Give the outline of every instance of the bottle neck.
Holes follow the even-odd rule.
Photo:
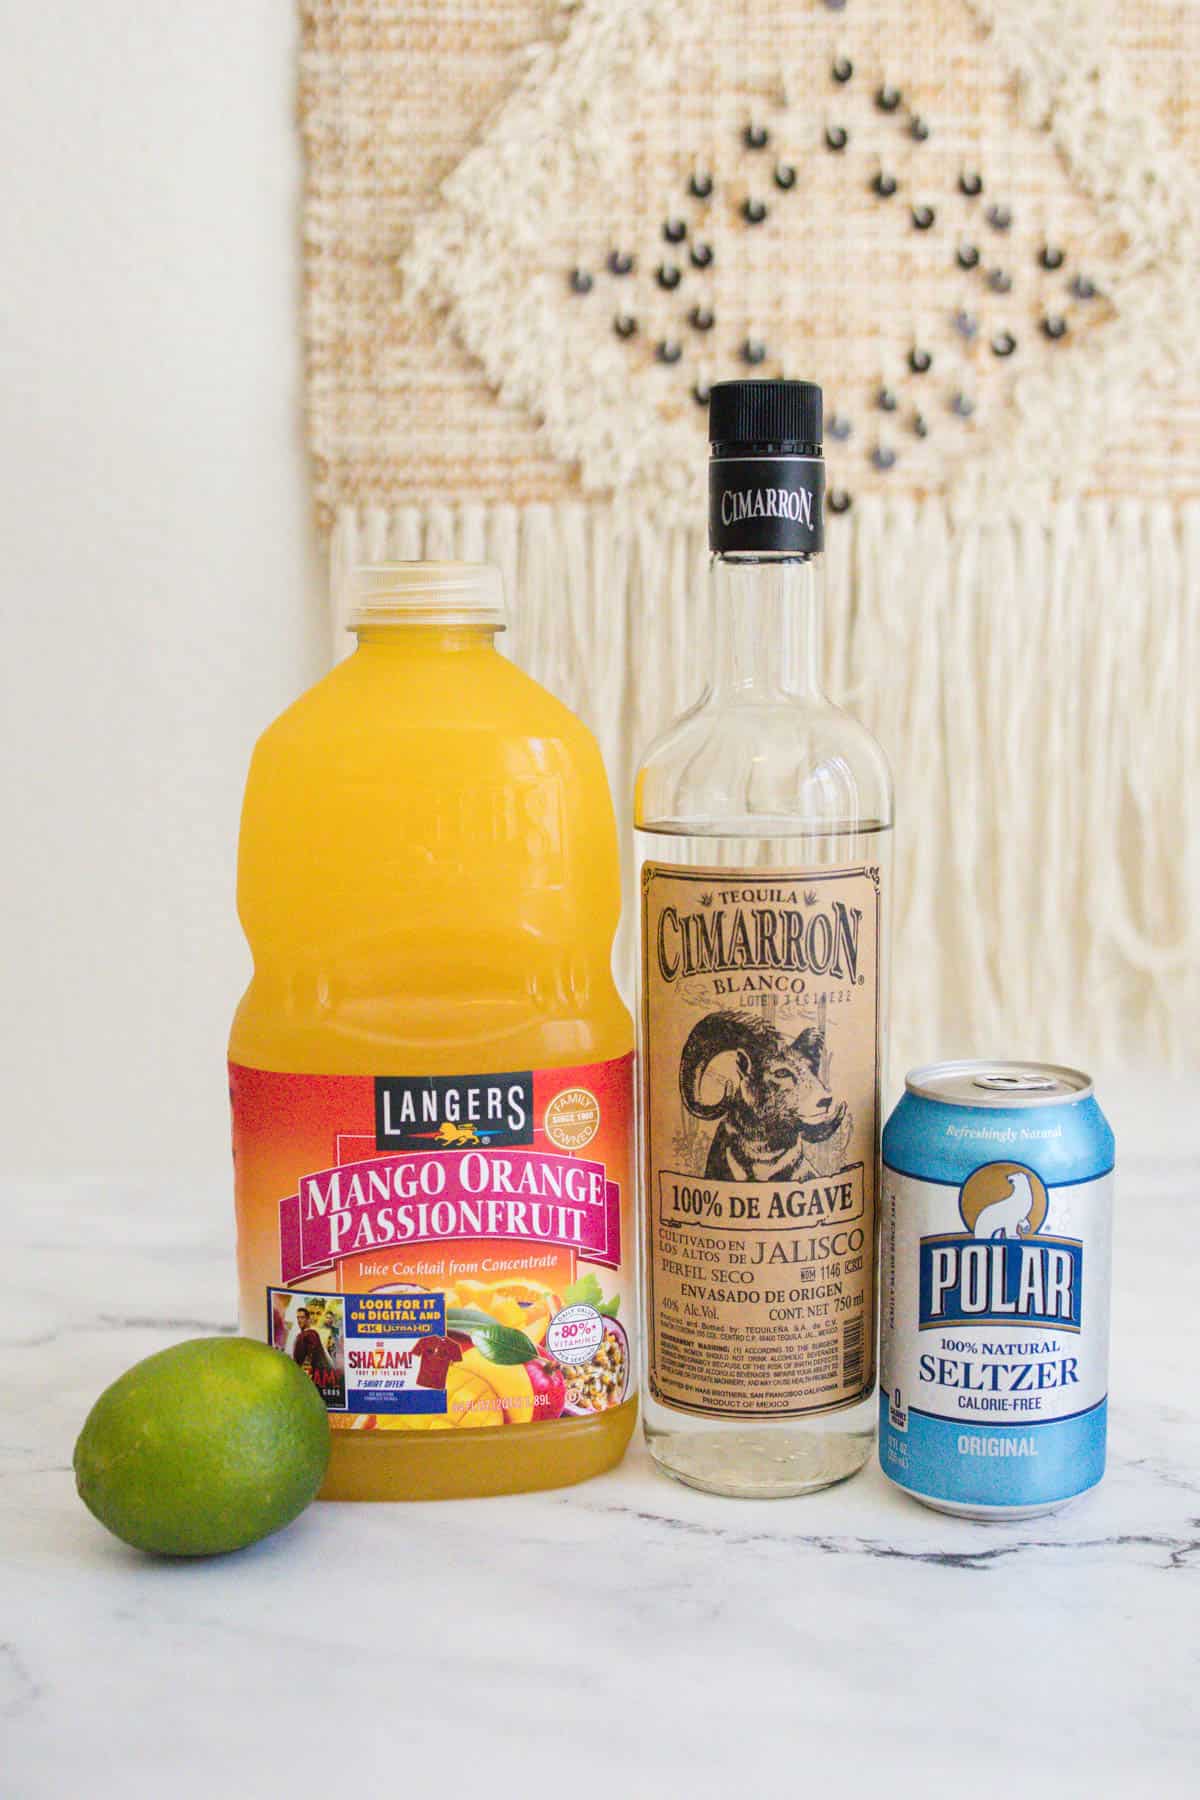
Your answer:
[[[713,699],[727,705],[773,704],[823,696],[821,677],[823,581],[822,556],[815,553],[803,556],[713,556],[711,567],[715,641],[710,690]]]
[[[408,656],[471,652],[479,653],[495,649],[495,635],[501,627],[492,623],[471,625],[435,621],[421,622],[404,621],[381,624],[359,625],[354,628],[359,650],[365,652]]]

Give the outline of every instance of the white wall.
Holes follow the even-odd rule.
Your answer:
[[[306,488],[298,327],[300,161],[294,122],[295,9],[289,0],[211,0],[203,7],[128,0],[23,6],[3,0],[0,72],[0,406],[0,562],[5,620],[0,696],[3,971],[0,1170],[97,1172],[178,1168],[215,1177],[227,1167],[225,1032],[248,966],[234,911],[234,853],[241,786],[253,737],[324,665],[321,582]]]

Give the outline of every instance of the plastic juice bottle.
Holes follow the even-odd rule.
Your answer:
[[[574,1483],[617,1464],[632,1434],[636,1405],[631,1123],[632,1023],[611,979],[611,949],[619,912],[618,850],[610,794],[597,745],[582,723],[494,648],[504,621],[499,575],[481,564],[398,563],[359,571],[355,653],[288,709],[258,741],[249,774],[240,837],[238,906],[255,964],[229,1042],[242,1327],[303,1365],[325,1398],[334,1432],[327,1499],[418,1499],[503,1493]]]

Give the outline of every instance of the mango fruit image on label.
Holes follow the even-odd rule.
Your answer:
[[[446,1371],[447,1412],[443,1415],[364,1415],[354,1422],[358,1429],[392,1429],[419,1430],[476,1429],[528,1423],[535,1417],[535,1389],[525,1364],[502,1365],[491,1362],[473,1347]]]

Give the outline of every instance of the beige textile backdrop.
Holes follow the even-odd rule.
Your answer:
[[[382,555],[487,555],[502,564],[515,621],[509,650],[579,709],[599,733],[623,817],[638,752],[703,679],[703,396],[709,381],[741,372],[812,376],[825,384],[830,485],[828,658],[831,687],[881,735],[898,774],[894,1042],[898,1061],[976,1049],[1107,1061],[1200,1058],[1200,735],[1193,698],[1200,673],[1200,377],[1195,358],[1200,227],[1200,10],[1188,0],[623,0],[311,0],[302,7],[306,353],[317,514],[331,551],[335,642],[352,562]],[[628,919],[618,951],[628,977]]]

